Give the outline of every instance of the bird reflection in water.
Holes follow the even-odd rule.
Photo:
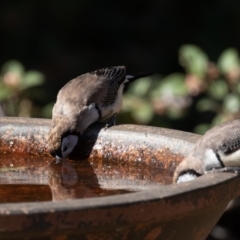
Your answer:
[[[74,199],[105,196],[128,193],[140,191],[146,191],[154,189],[159,189],[159,186],[165,185],[171,183],[172,176],[169,171],[170,170],[153,167],[143,163],[123,161],[122,163],[116,160],[92,159],[88,159],[84,160],[64,160],[57,164],[54,160],[50,165],[48,172],[49,175],[48,180],[49,185],[52,192],[52,199],[53,201]]]
[[[112,195],[117,194],[128,193],[132,191],[121,189],[105,189],[100,186],[98,182],[98,179],[92,168],[88,160],[82,160],[77,162],[73,161],[63,161],[57,164],[54,162],[50,165],[49,170],[49,185],[52,192],[52,200],[54,201],[74,199],[104,196]]]

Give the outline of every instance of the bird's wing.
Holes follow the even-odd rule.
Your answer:
[[[78,114],[84,106],[88,106],[93,103],[100,106],[106,106],[111,105],[114,101],[117,95],[118,90],[120,86],[124,81],[126,76],[126,70],[124,66],[115,67],[102,69],[89,73],[84,74],[70,81],[59,91],[55,105],[53,111],[53,115],[69,115]]]
[[[105,77],[111,82],[113,82],[120,86],[125,81],[126,77],[126,67],[124,66],[117,66],[115,67],[104,68],[91,72],[91,73],[101,77]]]
[[[105,77],[95,75],[95,74],[88,73],[80,76],[70,81],[59,91],[55,105],[53,111],[53,115],[59,114],[62,115],[67,115],[71,116],[79,113],[84,106],[88,106],[93,103],[97,103],[102,101],[103,96],[105,96],[107,92],[106,83],[107,78]]]
[[[123,84],[126,79],[126,68],[123,66],[119,66],[117,67],[113,67],[101,69],[93,72],[92,73],[100,78],[106,77],[105,78],[104,85],[105,87],[104,92],[105,93],[101,94],[101,101],[99,101],[99,105],[103,107],[108,107],[106,106],[112,105],[117,97],[118,91],[121,85],[122,84]]]
[[[240,150],[240,129],[236,129],[236,131],[232,133],[232,135],[227,137],[224,141],[220,144],[219,149],[221,151],[225,154],[230,154],[235,152],[239,150]]]
[[[201,149],[205,149],[209,148],[213,150],[214,152],[218,152],[220,151],[225,154],[229,154],[239,149],[240,149],[240,119],[235,119],[237,120],[230,121],[214,127],[208,131],[201,137],[197,143],[196,142],[195,148]]]

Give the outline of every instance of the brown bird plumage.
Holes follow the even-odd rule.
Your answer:
[[[220,125],[214,127],[208,131],[196,142],[194,147],[190,154],[182,161],[175,171],[173,181],[175,183],[178,181],[179,177],[189,173],[189,177],[193,176],[193,178],[200,176],[212,170],[216,169],[220,169],[220,171],[235,171],[240,165],[240,119],[235,120],[226,122]]]
[[[50,152],[53,156],[57,156],[59,158],[64,158],[70,153],[76,144],[78,139],[78,136],[83,133],[88,126],[97,121],[108,121],[106,127],[115,123],[115,115],[120,111],[122,104],[122,95],[125,82],[131,81],[144,76],[149,75],[148,73],[140,74],[136,76],[126,76],[126,68],[123,66],[116,66],[118,67],[113,67],[101,69],[88,73],[82,75],[70,81],[59,91],[56,102],[53,108],[52,115],[52,123],[48,138],[48,143]]]

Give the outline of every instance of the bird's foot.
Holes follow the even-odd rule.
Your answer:
[[[106,123],[105,128],[104,128],[106,132],[107,128],[108,128],[112,126],[116,125],[116,114],[114,114]]]
[[[206,173],[215,173],[224,172],[228,172],[233,173],[240,174],[240,167],[222,167],[224,168],[219,168],[215,169],[215,168],[211,170],[207,171],[204,172]]]

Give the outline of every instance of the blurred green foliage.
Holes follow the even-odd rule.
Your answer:
[[[202,134],[214,125],[239,117],[240,99],[240,59],[237,50],[232,48],[225,50],[220,56],[216,63],[210,61],[206,53],[198,47],[193,45],[184,45],[179,50],[179,63],[183,67],[184,73],[173,73],[167,76],[163,77],[159,75],[155,75],[140,79],[129,85],[128,90],[124,93],[122,110],[118,116],[118,123],[126,123],[141,124],[174,128],[191,131]],[[25,71],[24,67],[17,61],[9,61],[2,66],[0,80],[0,104],[2,113],[9,116],[20,116],[29,117],[36,116],[36,111],[38,117],[51,117],[53,102],[49,103],[39,109],[34,103],[33,99],[36,98],[36,92],[30,90],[43,84],[44,80],[44,75],[37,71]],[[43,92],[37,90],[38,98],[43,98]],[[210,114],[211,118],[201,118],[205,114]]]
[[[188,124],[195,117],[208,113],[212,116],[210,121],[202,122],[200,118],[195,120],[193,128],[194,132],[202,134],[208,129],[217,124],[239,117],[240,99],[240,59],[237,50],[232,48],[225,50],[219,57],[217,63],[211,62],[205,52],[198,47],[193,45],[183,45],[179,51],[179,62],[183,68],[185,73],[173,73],[166,77],[154,76],[138,80],[131,85],[124,96],[124,101],[122,114],[129,114],[128,120],[131,119],[131,122],[137,124],[148,124],[161,126],[161,117],[170,120],[181,120],[182,123]],[[158,119],[159,124],[154,124],[154,119]],[[174,125],[169,126],[174,128]]]
[[[31,71],[26,71],[21,63],[15,60],[6,62],[1,68],[0,83],[0,115],[15,116],[30,117],[33,107],[34,107],[32,101],[33,95],[30,94],[26,95],[26,90],[40,85],[44,83],[45,78],[42,73],[38,71],[30,70]]]

